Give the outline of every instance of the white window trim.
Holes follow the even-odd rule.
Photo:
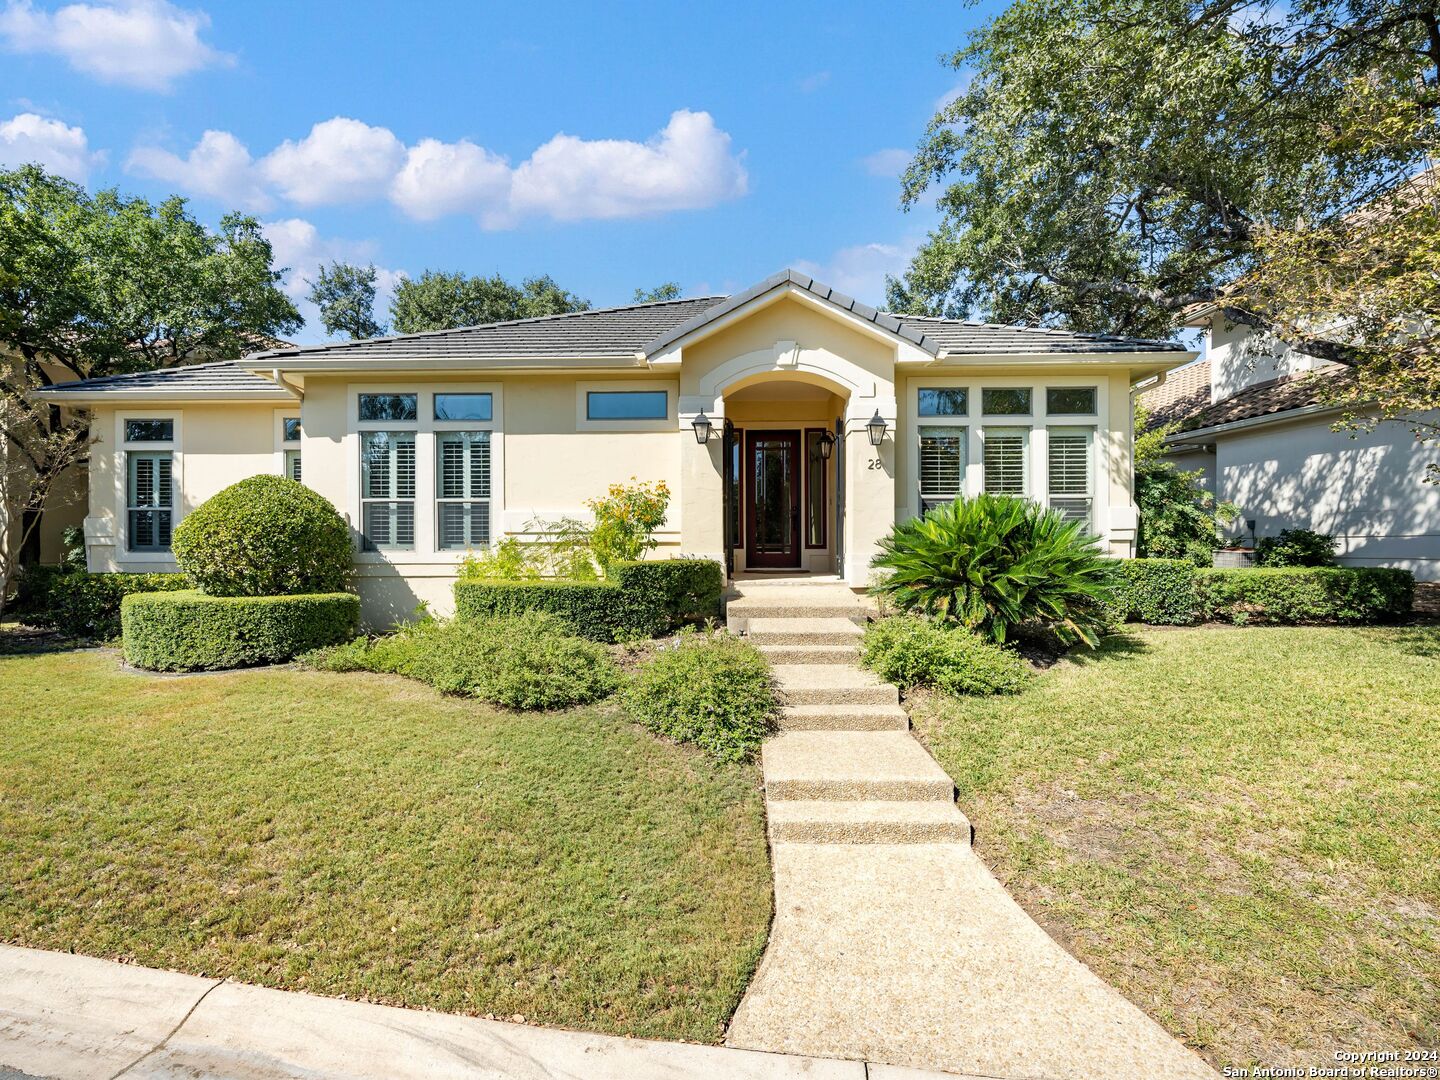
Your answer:
[[[576,381],[576,431],[641,432],[668,432],[678,430],[679,382],[665,380],[611,380],[607,381]],[[593,420],[588,417],[588,394],[592,392],[662,391],[667,393],[667,411],[664,419],[630,420]]]
[[[504,537],[501,527],[504,509],[504,441],[502,383],[435,382],[418,381],[402,383],[353,383],[346,386],[347,429],[343,441],[347,464],[347,506],[354,539],[355,561],[358,565],[458,564],[467,555],[463,549],[440,549],[437,542],[438,513],[436,499],[437,450],[434,436],[437,431],[490,431],[491,545]],[[376,430],[411,431],[416,432],[415,542],[413,548],[367,551],[362,549],[361,530],[363,523],[360,448],[360,432]],[[359,421],[359,396],[370,393],[414,393],[417,397],[416,421]],[[450,393],[490,393],[493,418],[487,422],[470,420],[434,421],[434,395]]]
[[[174,559],[171,551],[132,551],[129,544],[128,483],[128,452],[171,452],[171,476],[174,489],[171,522],[172,536],[185,514],[183,467],[183,427],[181,411],[160,409],[126,409],[115,412],[115,453],[113,459],[115,478],[114,498],[117,511],[116,546],[117,560],[123,563],[148,563],[174,566]],[[127,441],[126,436],[126,421],[143,419],[169,420],[173,423],[172,438],[167,441]]]
[[[1095,426],[1092,463],[1092,511],[1096,532],[1108,539],[1111,473],[1121,459],[1120,444],[1125,431],[1110,431],[1109,403],[1113,382],[1122,378],[1129,389],[1129,372],[1111,370],[1072,375],[1053,374],[976,376],[970,375],[912,375],[905,381],[901,413],[907,426],[905,476],[907,510],[912,517],[920,515],[919,427],[929,425],[969,427],[964,493],[969,498],[983,491],[983,427],[1027,429],[1027,492],[1045,492],[1047,487],[1048,447],[1045,391],[1052,387],[1095,387],[1098,412],[1094,415],[1062,414],[1056,417],[1056,426]],[[1032,414],[1028,416],[982,417],[981,390],[987,387],[1022,387],[1032,387]],[[954,388],[967,388],[967,415],[944,417],[920,417],[917,410],[920,388]]]
[[[273,429],[274,451],[274,472],[282,476],[288,475],[285,466],[285,453],[289,450],[302,450],[302,469],[303,471],[303,449],[304,435],[302,423],[301,440],[294,442],[286,442],[284,436],[285,420],[290,419],[301,419],[301,413],[299,409],[291,407],[274,410]]]

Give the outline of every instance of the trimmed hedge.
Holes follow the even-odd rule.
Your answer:
[[[213,597],[195,590],[174,593],[138,593],[127,596],[121,606],[125,658],[132,665],[158,671],[216,670],[288,661],[303,652],[352,639],[359,622],[359,597],[346,593],[256,597]]]
[[[1115,586],[1116,604],[1120,621],[1137,621],[1150,624],[1185,625],[1195,622],[1199,607],[1196,585],[1197,568],[1191,560],[1171,559],[1127,559],[1119,562]]]
[[[193,585],[185,574],[173,573],[95,573],[59,567],[31,567],[24,572],[18,607],[27,624],[41,628],[54,629],[67,636],[109,641],[121,635],[121,606],[125,597],[132,594],[191,589]]]
[[[1314,567],[1294,568],[1200,569],[1196,581],[1201,618],[1236,623],[1302,624],[1321,623],[1361,624],[1394,621],[1409,616],[1413,602],[1414,577],[1409,571],[1386,568]]]
[[[933,686],[951,694],[989,695],[1019,693],[1029,682],[1029,669],[1023,657],[956,624],[943,624],[920,616],[898,615],[872,622],[866,626],[861,645],[861,662],[880,676],[907,689],[916,686]]]
[[[537,580],[531,581],[459,580],[455,584],[456,613],[459,618],[490,618],[520,614],[527,611],[545,611],[563,619],[579,634],[594,641],[609,642],[653,637],[690,620],[718,616],[724,575],[718,562],[700,559],[674,559],[625,563],[611,569],[614,576],[604,581]]]

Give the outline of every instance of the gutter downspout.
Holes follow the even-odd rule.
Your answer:
[[[272,378],[280,386],[289,390],[296,395],[302,404],[304,400],[305,396],[304,390],[284,377],[279,368],[272,368]]]

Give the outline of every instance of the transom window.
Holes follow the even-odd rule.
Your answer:
[[[1046,391],[1046,414],[1057,415],[1096,415],[1097,389],[1093,387],[1048,387]]]
[[[434,398],[434,419],[438,421],[475,421],[490,422],[493,417],[493,399],[491,393],[435,393]]]
[[[1032,392],[1029,387],[986,387],[981,389],[982,411],[984,415],[1028,415],[1031,411],[1031,398]]]
[[[491,475],[490,431],[447,431],[436,434],[437,463],[436,467],[437,547],[441,549],[463,549],[476,546],[487,546],[490,541],[490,509]]]
[[[127,478],[127,546],[130,551],[166,551],[170,548],[173,517],[174,487],[173,483],[172,456],[169,451],[131,451],[126,454]]]
[[[415,544],[415,458],[416,436],[413,431],[361,431],[362,538],[366,550],[391,549],[413,549]]]
[[[967,431],[966,427],[926,425],[920,429],[920,493],[922,513],[944,503],[952,501],[962,494],[965,474]]]
[[[1026,489],[1026,432],[1022,430],[987,428],[983,430],[983,483],[985,492],[993,494],[1024,496]]]
[[[968,392],[964,387],[958,388],[923,388],[918,391],[918,415],[922,417],[933,417],[966,416],[968,412]]]
[[[668,392],[663,390],[631,391],[588,391],[586,399],[586,417],[590,420],[663,420],[668,416]]]
[[[174,419],[126,419],[125,424],[125,441],[130,442],[171,442],[174,437]]]
[[[359,397],[359,420],[364,421],[378,422],[395,421],[416,421],[418,413],[416,393],[361,393]]]

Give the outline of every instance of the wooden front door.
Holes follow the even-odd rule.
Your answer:
[[[797,568],[800,564],[802,536],[800,527],[801,499],[800,480],[801,436],[799,431],[774,431],[754,430],[746,432],[746,451],[742,466],[746,489],[746,566],[754,568]]]

